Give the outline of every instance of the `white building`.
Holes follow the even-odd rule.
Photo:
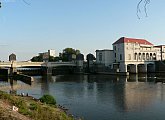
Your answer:
[[[141,72],[154,71],[154,62],[157,61],[165,59],[165,57],[164,52],[162,55],[162,53],[165,49],[165,47],[163,46],[155,46],[151,43],[144,39],[140,39],[128,38],[123,37],[113,43],[113,47],[115,59],[114,63],[115,62],[114,66],[119,68],[120,73],[121,72],[125,72],[129,71],[133,73]]]
[[[50,56],[55,57],[55,50],[51,49],[52,50],[48,50],[49,57]]]
[[[103,49],[105,50],[96,50],[96,62],[97,64],[101,64],[107,67],[108,67],[112,68],[114,61],[114,55],[113,50]]]
[[[138,73],[143,72],[141,73],[150,72],[154,72],[155,68],[155,61],[165,60],[165,45],[155,46],[151,43],[144,39],[139,39],[122,37],[115,42],[113,44],[113,50],[96,50],[96,63],[98,64],[100,63],[105,65],[106,66],[112,66],[112,68],[117,69],[121,72],[127,72]]]

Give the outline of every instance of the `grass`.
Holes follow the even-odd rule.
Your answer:
[[[73,120],[73,118],[72,117],[68,117],[63,111],[55,107],[55,104],[54,106],[44,103],[42,103],[38,101],[34,101],[32,98],[28,97],[24,97],[12,95],[10,95],[4,92],[0,91],[0,100],[4,101],[4,102],[9,104],[10,106],[14,106],[13,105],[19,108],[18,112],[21,114],[26,116],[32,119],[37,120]],[[0,110],[0,115],[5,111]]]

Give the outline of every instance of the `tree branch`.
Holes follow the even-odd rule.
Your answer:
[[[136,12],[138,19],[140,19],[139,14],[140,12],[141,14],[141,10],[140,6],[144,1],[144,10],[146,17],[148,16],[147,11],[147,5],[150,4],[150,0],[140,0],[137,5],[137,14]]]
[[[22,0],[25,4],[30,5],[30,3],[25,0]]]

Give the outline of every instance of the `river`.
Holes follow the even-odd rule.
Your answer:
[[[154,83],[155,79],[154,75],[149,76],[145,75],[140,76],[136,75],[132,75],[128,78],[124,77],[119,77],[107,75],[61,75],[57,76],[49,76],[45,77],[37,76],[32,84],[33,85],[28,85],[20,81],[16,81],[12,82],[12,86],[10,86],[11,82],[9,79],[7,82],[0,80],[0,90],[9,91],[9,89],[15,90],[19,94],[23,92],[28,94],[37,98],[41,97],[44,94],[49,94],[53,95],[56,99],[58,104],[62,105],[69,109],[69,113],[71,113],[75,116],[81,117],[85,120],[147,120],[145,119],[154,120],[164,120],[165,114],[164,115],[165,105],[165,85],[161,83]]]

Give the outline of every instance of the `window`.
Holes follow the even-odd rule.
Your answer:
[[[143,53],[143,60],[145,60],[145,53]]]
[[[115,54],[115,59],[116,57],[116,52]]]
[[[116,51],[116,46],[114,46],[114,50]]]
[[[139,53],[139,60],[141,60],[141,53]]]
[[[156,60],[156,53],[154,53],[153,56],[153,60]]]
[[[146,60],[149,60],[149,53],[147,53],[146,56]]]
[[[99,61],[102,61],[102,53],[99,53]]]
[[[128,60],[131,60],[131,54],[128,54]]]
[[[137,53],[135,53],[134,56],[134,60],[137,60]]]
[[[152,53],[150,53],[150,60],[154,59],[153,58]]]
[[[122,60],[122,54],[120,54],[120,60]]]

